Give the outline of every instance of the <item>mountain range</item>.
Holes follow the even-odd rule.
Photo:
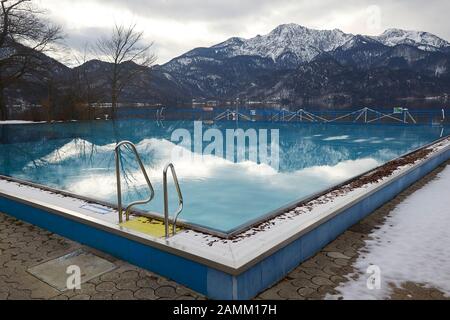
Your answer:
[[[389,29],[378,36],[370,36],[349,34],[337,29],[331,30],[315,30],[295,24],[286,24],[279,26],[268,34],[248,39],[234,37],[208,48],[196,48],[162,65],[153,66],[140,76],[133,86],[129,86],[121,97],[121,102],[156,102],[168,105],[187,103],[194,99],[229,101],[239,98],[255,101],[276,101],[288,105],[317,105],[322,107],[349,106],[361,103],[391,105],[394,101],[409,99],[436,98],[446,103],[450,92],[450,43],[430,33],[397,29]],[[106,103],[108,87],[107,75],[108,63],[93,59],[74,69],[58,66],[59,74],[70,74],[81,69],[96,81],[92,84],[100,91],[104,91]],[[39,93],[25,95],[25,90],[10,91],[11,99],[36,99]]]

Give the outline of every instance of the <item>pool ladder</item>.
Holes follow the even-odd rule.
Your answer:
[[[122,198],[121,181],[120,170],[121,148],[124,147],[129,147],[135,156],[150,191],[150,196],[146,199],[133,202],[128,205],[125,209],[125,215],[126,221],[129,221],[130,211],[134,206],[146,204],[152,201],[155,194],[154,189],[148,176],[140,156],[134,144],[129,141],[122,141],[115,146],[115,164],[117,188],[119,220],[119,224],[123,222],[123,213]],[[169,216],[168,195],[168,188],[167,177],[169,169],[170,169],[177,193],[178,197],[178,210],[173,214],[174,216],[172,227],[172,235],[176,235],[176,227],[179,215],[180,215],[183,209],[183,198],[176,173],[174,165],[170,163],[163,169],[163,182],[164,204],[164,217],[165,237],[169,238],[170,234],[169,229],[170,220]],[[153,218],[153,216],[143,213],[139,213],[139,215],[151,218]]]

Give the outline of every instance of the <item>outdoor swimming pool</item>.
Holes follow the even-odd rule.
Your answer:
[[[170,139],[175,129],[185,129],[194,135],[194,124],[190,122],[169,122],[159,123],[148,120],[124,120],[115,122],[105,121],[16,125],[0,125],[0,174],[40,184],[111,203],[117,202],[114,162],[114,147],[118,141],[128,140],[136,144],[156,192],[154,200],[139,209],[162,212],[163,208],[162,181],[162,170],[167,163],[174,162],[185,201],[185,208],[179,218],[189,223],[226,234],[287,204],[346,180],[433,141],[449,133],[448,128],[425,126],[404,126],[348,124],[261,123],[240,122],[239,127],[243,129],[279,129],[279,163],[277,167],[253,161],[233,161],[220,154],[173,159],[173,148],[182,148]],[[125,203],[145,198],[148,193],[145,181],[132,155],[123,152],[123,194]],[[205,129],[214,128],[223,132],[227,129],[236,129],[236,122],[222,122],[211,125],[203,125]],[[171,211],[176,209],[176,192],[171,185],[170,194]],[[210,143],[203,142],[202,149]]]

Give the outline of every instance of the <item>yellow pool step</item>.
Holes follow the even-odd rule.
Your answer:
[[[122,223],[121,222],[120,226],[156,237],[161,238],[165,236],[165,229],[163,221],[158,220],[145,217],[138,217]],[[183,229],[177,226],[177,233]],[[170,234],[172,231],[172,225],[170,225],[169,228]]]

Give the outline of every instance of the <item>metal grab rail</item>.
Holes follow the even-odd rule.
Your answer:
[[[129,204],[125,210],[126,221],[129,221],[129,214],[132,207],[136,205],[141,205],[146,204],[153,200],[155,194],[154,190],[141,159],[137,151],[136,146],[132,142],[128,141],[122,141],[116,145],[115,150],[115,163],[116,171],[117,189],[118,203],[119,219],[119,223],[123,222],[122,194],[121,188],[120,169],[120,148],[125,145],[131,147],[131,149],[135,155],[141,170],[143,174],[147,184],[150,190],[150,195],[148,199],[144,200],[136,201]]]
[[[169,168],[170,168],[177,192],[179,205],[178,210],[174,214],[172,235],[176,235],[176,226],[178,218],[183,209],[183,198],[174,166],[171,162],[164,168],[163,175],[163,181],[164,203],[164,215],[165,233],[165,237],[168,238],[169,236],[169,223],[168,192],[167,175]]]

